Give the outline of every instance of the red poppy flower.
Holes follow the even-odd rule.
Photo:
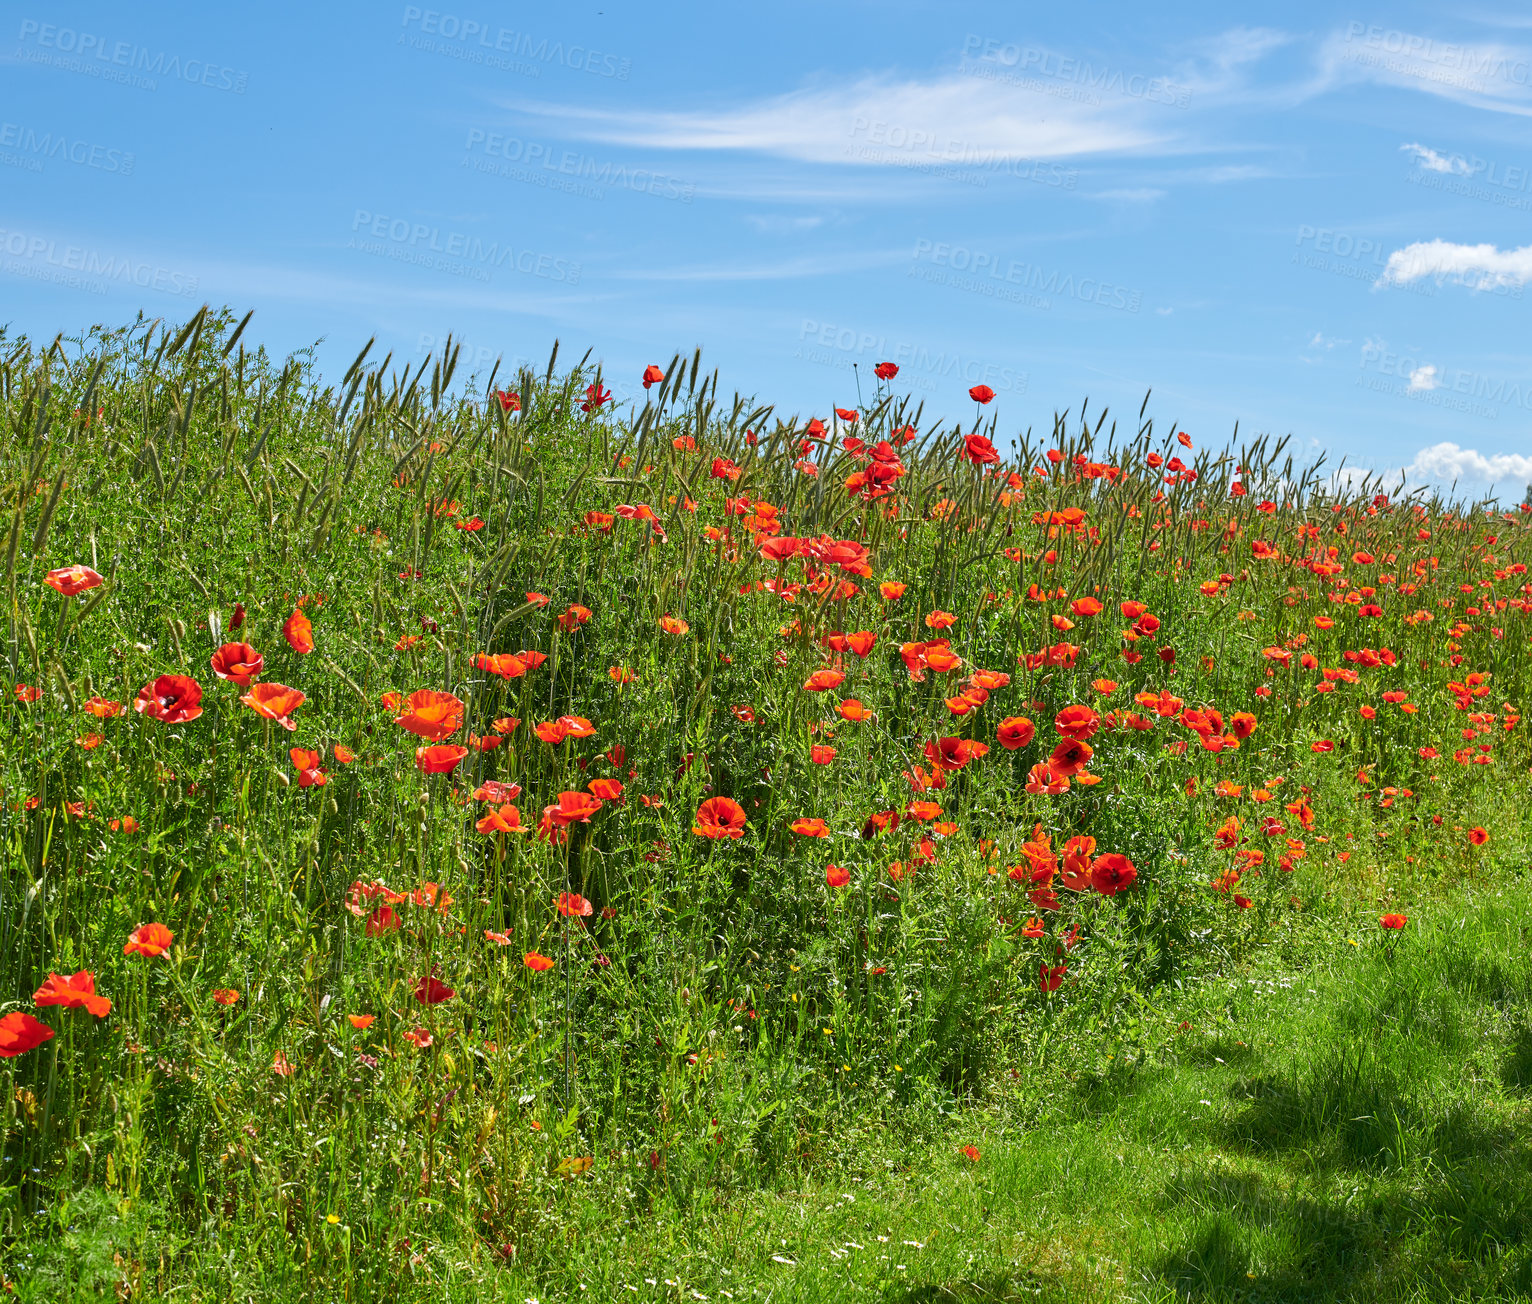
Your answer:
[[[419,1002],[425,1004],[439,1004],[451,999],[456,995],[455,990],[447,986],[432,975],[427,975],[419,979],[413,990],[414,997]]]
[[[995,395],[991,387],[982,384],[971,387],[969,391],[969,398],[980,404],[987,404],[992,401]]]
[[[312,625],[309,619],[300,608],[295,610],[283,624],[282,631],[284,638],[295,652],[306,655],[314,651],[315,646],[312,635]]]
[[[442,741],[460,728],[463,721],[464,703],[452,694],[435,690],[421,689],[411,694],[405,704],[406,710],[394,722],[413,734],[434,742]]]
[[[972,1145],[965,1145],[960,1152],[970,1162],[978,1162],[981,1156],[978,1148]]]
[[[237,1003],[240,998],[240,993],[234,989],[220,988],[212,991],[212,998],[214,1002],[224,1006],[231,1006]]]
[[[1050,968],[1045,962],[1040,965],[1039,976],[1039,989],[1045,993],[1051,993],[1057,990],[1067,973],[1067,965],[1058,965]]]
[[[62,1006],[68,1008],[84,1008],[95,1017],[105,1017],[113,1006],[109,999],[95,994],[95,976],[88,971],[81,971],[68,978],[51,972],[43,985],[33,995],[34,1005],[40,1008],[48,1006]]]
[[[1002,460],[1000,454],[990,439],[977,433],[965,436],[961,458],[977,466],[997,464]]]
[[[794,820],[789,826],[792,832],[808,837],[823,838],[829,836],[829,829],[823,818],[813,817],[801,817]]]
[[[416,749],[415,757],[416,765],[424,774],[439,774],[450,773],[469,753],[468,748],[459,744],[436,744]]]
[[[554,964],[553,960],[535,951],[524,954],[524,966],[535,972],[542,972],[552,968]]]
[[[72,566],[49,571],[43,581],[66,597],[70,597],[98,586],[103,582],[103,577],[89,567],[77,564]]]
[[[556,803],[545,806],[543,814],[544,819],[561,828],[576,822],[589,824],[590,818],[601,808],[601,801],[589,793],[574,791],[562,791]]]
[[[1103,895],[1111,897],[1131,886],[1137,875],[1136,868],[1128,857],[1120,853],[1107,853],[1095,858],[1091,865],[1091,886]]]
[[[693,830],[693,834],[713,839],[737,839],[742,836],[746,826],[745,812],[739,803],[728,797],[713,797],[702,802],[696,813]]]
[[[897,376],[899,369],[898,365],[885,361],[877,364],[874,368],[874,375],[881,380],[890,380]]]
[[[423,1028],[415,1028],[402,1034],[403,1038],[413,1044],[419,1049],[425,1049],[430,1047],[434,1041],[432,1034]]]
[[[623,789],[622,783],[615,779],[603,778],[594,780],[587,786],[589,791],[597,800],[616,802],[620,800]]]
[[[843,887],[849,884],[850,878],[849,869],[831,864],[827,867],[825,878],[828,886],[836,888]]]
[[[377,907],[367,919],[365,927],[366,935],[370,937],[378,936],[401,927],[402,921],[391,905],[384,904]]]
[[[663,382],[665,378],[664,373],[658,365],[650,364],[643,372],[642,381],[643,387],[647,390],[654,384]]]
[[[296,729],[296,724],[290,718],[290,714],[307,699],[305,694],[298,690],[274,683],[258,683],[251,686],[250,692],[241,696],[240,701],[254,710],[260,715],[276,722],[291,732]]]
[[[525,675],[527,671],[526,663],[512,653],[491,654],[479,653],[474,657],[474,664],[477,669],[497,676],[507,680]]]
[[[1057,745],[1050,755],[1048,763],[1055,774],[1067,778],[1076,775],[1088,765],[1093,755],[1093,749],[1085,742],[1066,739]]]
[[[844,681],[845,677],[843,672],[831,669],[821,669],[812,673],[804,683],[804,689],[811,692],[821,692],[836,688]]]
[[[926,758],[936,769],[946,772],[954,772],[962,769],[970,762],[987,754],[989,748],[986,744],[953,737],[946,737],[926,743],[924,751]]]
[[[1381,916],[1379,922],[1381,927],[1388,930],[1402,930],[1408,922],[1408,917],[1398,913],[1389,913]]]
[[[0,1058],[14,1058],[35,1048],[55,1036],[54,1030],[28,1014],[17,1011],[0,1018]]]
[[[139,925],[130,936],[123,949],[124,955],[140,954],[148,958],[154,958],[167,953],[173,942],[173,933],[165,925],[155,922]]]
[[[1484,828],[1476,826],[1469,830],[1468,835],[1469,841],[1476,846],[1481,846],[1486,844],[1489,839],[1489,834]]]
[[[858,413],[854,410],[835,408],[835,414],[840,420],[849,424],[855,424],[858,419]]]
[[[1059,712],[1055,719],[1055,729],[1065,739],[1083,742],[1093,736],[1100,728],[1100,719],[1093,709],[1085,705],[1071,705]]]
[[[496,390],[497,397],[503,410],[509,412],[519,411],[521,407],[521,400],[518,392],[512,391]]]
[[[218,678],[246,687],[263,672],[264,665],[263,656],[249,644],[233,642],[222,645],[210,659],[211,668]]]
[[[164,674],[140,689],[134,704],[136,712],[170,725],[186,723],[196,719],[203,713],[200,704],[202,693],[200,685],[195,680],[183,675]]]

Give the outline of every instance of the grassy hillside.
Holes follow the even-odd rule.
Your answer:
[[[1527,984],[1521,914],[1488,895],[1515,885],[1525,846],[1528,519],[1331,476],[1264,437],[1220,448],[1148,415],[1077,411],[1020,434],[985,396],[953,395],[941,423],[902,398],[896,375],[855,408],[791,415],[719,391],[695,356],[652,367],[639,400],[619,410],[598,367],[551,357],[545,373],[463,378],[448,354],[409,368],[365,350],[338,381],[248,348],[232,313],[203,313],[181,327],[146,323],[50,343],[0,337],[0,530],[6,531],[0,915],[0,1268],[21,1297],[390,1298],[585,1296],[835,1298],[834,1290],[907,1298],[1084,1296],[1402,1297],[1509,1290],[1525,1273],[1523,1200],[1514,1194]],[[852,1229],[851,1177],[892,1225],[927,1209],[977,1237],[972,1266],[950,1245],[897,1271],[770,1244],[794,1218]]]

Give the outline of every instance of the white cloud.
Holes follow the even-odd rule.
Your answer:
[[[1440,385],[1438,368],[1433,364],[1426,364],[1409,371],[1408,393],[1427,392],[1437,389]]]
[[[1413,90],[1486,110],[1520,116],[1532,116],[1532,48],[1492,42],[1480,44],[1444,41],[1414,33],[1355,22],[1327,37],[1319,49],[1316,91],[1367,82]]]
[[[1503,251],[1491,244],[1465,245],[1436,239],[1428,242],[1417,242],[1391,253],[1376,286],[1405,285],[1430,276],[1440,282],[1448,280],[1482,290],[1522,286],[1532,280],[1532,245]]]
[[[930,81],[867,77],[847,85],[794,91],[737,107],[696,111],[615,110],[518,101],[505,106],[523,114],[554,120],[571,135],[613,144],[672,150],[748,151],[818,163],[884,165],[914,160],[960,167],[1000,167],[1009,162],[1168,149],[1173,133],[1147,124],[1144,101],[1117,97],[1100,104],[1049,99],[1044,106],[1032,91],[957,73]]]
[[[1484,454],[1475,449],[1463,448],[1452,442],[1440,442],[1417,451],[1411,464],[1402,470],[1408,481],[1447,484],[1457,482],[1490,485],[1500,481],[1523,482],[1532,481],[1532,457],[1515,454]]]
[[[1422,169],[1434,172],[1456,175],[1466,175],[1472,170],[1468,160],[1460,155],[1443,155],[1421,144],[1412,142],[1400,146],[1401,151],[1411,153],[1418,161]]]
[[[1351,339],[1340,339],[1326,336],[1320,331],[1316,331],[1308,343],[1308,348],[1323,348],[1327,350],[1350,344]]]

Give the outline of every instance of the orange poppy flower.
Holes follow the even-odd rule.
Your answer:
[[[520,823],[520,814],[516,806],[508,803],[501,805],[498,809],[491,807],[483,817],[476,822],[476,828],[479,833],[489,835],[500,833],[530,833],[530,827]]]
[[[725,797],[713,797],[702,802],[696,813],[693,830],[693,834],[713,839],[738,839],[742,836],[746,826],[746,817],[743,808],[733,799]]]
[[[1033,795],[1058,795],[1068,790],[1070,783],[1069,777],[1056,774],[1047,763],[1040,763],[1031,767],[1025,787],[1026,792]]]
[[[906,583],[895,581],[883,581],[879,586],[880,597],[888,601],[899,601],[904,595],[907,588]]]
[[[420,1049],[427,1049],[434,1043],[433,1035],[424,1028],[415,1028],[402,1034],[403,1038]]]
[[[616,779],[606,778],[600,778],[592,781],[588,786],[588,791],[596,798],[601,801],[618,802],[621,798],[623,787],[622,783]]]
[[[849,869],[831,864],[826,868],[826,885],[837,888],[849,885],[850,877]]]
[[[275,721],[289,731],[296,730],[296,724],[290,718],[290,714],[306,700],[305,694],[298,690],[280,684],[268,683],[258,683],[251,686],[250,691],[239,700],[265,718]]]
[[[370,1027],[377,1017],[369,1014],[361,1015],[348,1015],[347,1018],[351,1025],[359,1031],[364,1031]]]
[[[312,635],[312,623],[299,607],[292,613],[283,624],[282,629],[283,636],[293,650],[302,655],[313,653],[315,646]]]
[[[424,774],[439,774],[450,773],[468,754],[468,748],[458,744],[436,744],[416,749],[415,755],[416,765]]]
[[[589,917],[593,912],[593,905],[579,893],[561,892],[556,899],[555,904],[559,914],[566,917]]]
[[[524,954],[524,966],[535,972],[542,972],[552,968],[554,964],[553,960],[535,951]]]
[[[997,740],[1006,750],[1017,750],[1030,744],[1035,735],[1035,727],[1030,719],[1018,716],[1010,716],[1001,721],[997,729]]]
[[[841,701],[837,706],[837,713],[845,720],[849,722],[860,722],[872,718],[873,713],[865,708],[860,700],[853,698]]]
[[[811,837],[821,838],[829,836],[829,829],[824,820],[817,817],[800,817],[792,822],[790,826],[791,831],[798,834]]]
[[[421,689],[411,694],[405,704],[405,711],[394,722],[409,732],[433,742],[440,742],[458,730],[463,722],[464,703],[454,695],[437,690]]]
[[[55,1036],[54,1030],[27,1013],[15,1011],[0,1018],[0,1058],[14,1058],[33,1049]]]
[[[81,971],[68,978],[50,972],[46,981],[34,994],[33,1001],[38,1008],[49,1006],[61,1006],[67,1008],[83,1008],[96,1017],[105,1017],[113,1006],[109,999],[95,994],[95,976],[90,971]]]
[[[689,624],[682,619],[667,615],[661,618],[660,627],[664,632],[677,636],[683,636],[689,632]]]
[[[99,719],[109,719],[120,715],[124,708],[122,703],[106,700],[94,695],[82,704],[82,709]]]
[[[212,998],[214,1002],[224,1006],[231,1006],[237,1003],[240,998],[240,994],[236,989],[220,988],[212,991]]]
[[[183,675],[165,674],[158,677],[140,689],[134,704],[136,712],[170,725],[186,723],[196,719],[203,713],[200,704],[202,693],[200,685],[195,680]]]
[[[263,672],[264,665],[263,656],[247,643],[232,642],[223,644],[210,659],[211,668],[218,678],[246,687]]]
[[[172,944],[174,935],[165,925],[155,922],[139,925],[130,936],[123,949],[123,955],[140,954],[148,958],[154,958],[167,953]]]
[[[58,591],[66,598],[99,586],[103,581],[103,577],[89,567],[77,564],[69,567],[52,570],[46,574],[44,582]]]
[[[337,744],[331,749],[335,760],[342,764],[348,764],[355,760],[355,754],[348,748],[341,744]]]
[[[803,685],[804,689],[811,692],[820,692],[836,688],[844,681],[845,677],[844,673],[833,669],[821,669],[812,673]]]
[[[520,657],[510,653],[493,654],[479,653],[474,658],[475,668],[508,680],[525,675],[528,667]]]

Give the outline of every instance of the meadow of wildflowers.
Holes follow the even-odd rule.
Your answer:
[[[1021,434],[984,387],[951,395],[942,421],[904,400],[892,363],[843,407],[791,416],[753,398],[725,398],[694,356],[648,367],[641,400],[619,410],[590,360],[462,382],[453,352],[414,368],[364,352],[336,383],[247,347],[232,314],[204,311],[180,327],[147,323],[50,342],[0,339],[5,612],[0,907],[0,1261],[13,1290],[50,1297],[20,1258],[84,1215],[135,1229],[78,1288],[123,1298],[234,1297],[387,1298],[409,1280],[429,1294],[579,1249],[569,1212],[596,1191],[627,1209],[706,1206],[832,1171],[882,1136],[929,1137],[959,1110],[996,1105],[1020,1073],[1150,1061],[1186,1026],[1165,1013],[1186,992],[1319,934],[1362,936],[1380,965],[1412,946],[1416,899],[1479,881],[1523,843],[1516,800],[1527,780],[1528,518],[1304,467],[1269,437],[1233,442],[1136,413],[1069,412]],[[254,1263],[277,1275],[247,1296],[231,1285]],[[977,1171],[983,1147],[943,1146]]]

